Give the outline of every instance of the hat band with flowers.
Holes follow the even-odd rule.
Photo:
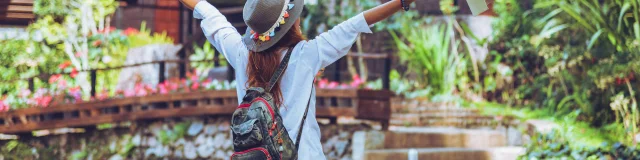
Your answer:
[[[275,32],[280,30],[280,25],[282,25],[286,23],[286,18],[287,20],[290,16],[288,11],[294,8],[295,6],[295,4],[288,4],[284,6],[282,13],[279,19],[267,32],[261,33],[255,33],[255,31],[251,30],[250,29],[250,33],[253,37],[254,41],[268,41],[272,39],[270,38],[276,36]]]
[[[255,52],[261,52],[272,47],[291,29],[295,22],[301,15],[304,4],[304,0],[247,0],[247,1],[243,9],[243,18],[248,27],[243,37],[243,41],[248,50]]]

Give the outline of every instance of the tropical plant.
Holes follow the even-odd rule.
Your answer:
[[[619,124],[624,128],[616,141],[632,144],[634,135],[638,134],[638,119],[634,109],[638,108],[635,100],[639,98],[635,91],[639,82],[636,78],[640,65],[639,39],[635,36],[638,32],[635,28],[637,23],[638,1],[599,1],[577,0],[562,1],[556,0],[548,1],[538,0],[532,1],[533,8],[526,8],[520,1],[510,0],[497,0],[495,8],[501,19],[494,24],[496,28],[496,37],[490,46],[494,50],[489,59],[496,60],[513,68],[513,81],[496,91],[504,93],[494,95],[502,97],[496,99],[514,104],[521,104],[537,109],[550,109],[555,116],[564,116],[575,113],[578,121],[585,122],[597,127]]]
[[[447,95],[453,93],[458,81],[459,71],[464,69],[464,55],[457,54],[457,50],[459,42],[452,37],[453,31],[453,23],[448,23],[435,26],[422,27],[425,25],[407,22],[403,25],[403,29],[399,31],[403,38],[400,38],[395,31],[391,31],[392,36],[398,47],[398,54],[402,61],[408,64],[409,70],[416,72],[421,83],[426,85],[432,89],[434,95],[438,95],[442,94]]]
[[[537,8],[556,8],[537,22],[545,25],[539,35],[540,40],[548,38],[554,34],[568,28],[579,31],[591,37],[587,41],[587,49],[593,48],[596,43],[600,43],[600,47],[605,46],[613,46],[615,50],[620,52],[627,51],[632,43],[639,43],[640,39],[640,17],[638,11],[640,11],[640,1],[636,0],[629,0],[623,1],[619,0],[600,2],[602,1],[578,0],[552,0],[548,1],[541,1],[534,6]]]

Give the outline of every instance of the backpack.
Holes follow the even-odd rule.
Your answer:
[[[270,90],[275,85],[286,68],[293,49],[289,49],[287,53],[269,82],[269,86],[265,89],[258,87],[252,87],[247,90],[242,102],[237,108],[233,114],[231,124],[234,152],[231,157],[232,160],[284,160],[297,159],[297,153],[302,131],[309,107],[309,101],[303,117],[302,123],[298,129],[296,143],[294,144],[284,126],[278,109],[274,102],[274,97],[270,94]]]

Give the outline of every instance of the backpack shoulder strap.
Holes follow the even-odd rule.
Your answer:
[[[302,130],[304,126],[307,116],[307,114],[309,110],[311,98],[312,98],[315,88],[312,82],[312,90],[309,96],[308,104],[307,104],[302,120],[301,124],[298,130],[296,141],[295,143],[296,151],[295,153],[297,157],[297,152],[299,148],[300,141],[303,130]]]
[[[289,48],[286,54],[282,60],[273,76],[271,78],[267,87],[265,91],[268,92],[272,91],[271,90],[278,81],[284,71],[287,68],[290,57],[294,49],[292,46],[291,48]]]

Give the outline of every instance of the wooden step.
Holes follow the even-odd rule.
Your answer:
[[[34,3],[34,0],[4,0],[0,1],[0,6],[6,5],[7,4],[24,5],[31,5],[31,7]]]
[[[461,148],[430,148],[408,149],[389,149],[369,150],[365,152],[364,159],[369,160],[408,159],[431,160],[505,160],[514,160],[525,152],[525,149],[520,147],[499,147],[495,148],[483,148],[479,149]]]
[[[364,142],[369,144],[369,149],[386,149],[409,148],[476,148],[499,147],[505,146],[507,141],[505,133],[493,130],[471,129],[443,128],[419,127],[402,127],[392,126],[389,131],[384,132],[378,131],[371,131],[362,133],[357,138],[355,134],[353,139],[364,138]]]
[[[33,6],[25,5],[16,5],[12,4],[5,7],[0,7],[0,13],[33,13]]]

